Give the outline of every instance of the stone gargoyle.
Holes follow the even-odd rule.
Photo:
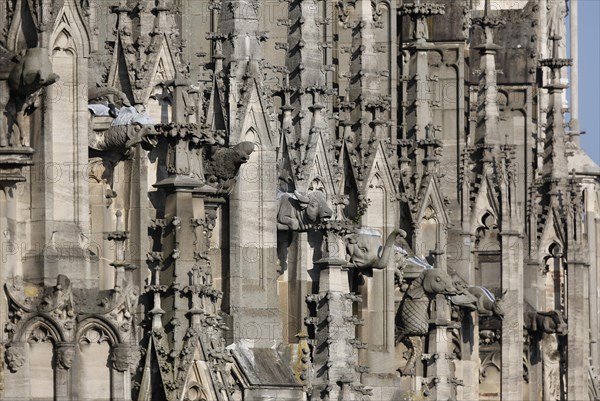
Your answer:
[[[503,301],[503,297],[495,297],[493,293],[484,287],[477,286],[467,288],[468,292],[472,294],[477,300],[476,305],[479,316],[495,316],[501,319],[504,317]],[[506,294],[505,290],[502,295]]]
[[[402,375],[414,375],[416,371],[416,363],[423,351],[422,337],[428,334],[429,330],[429,310],[431,302],[438,294],[449,296],[457,295],[459,291],[455,286],[450,276],[446,271],[436,268],[424,269],[420,276],[411,283],[401,302],[396,315],[396,344],[401,342],[406,345],[409,351],[409,356],[404,368],[400,370]]]
[[[125,106],[118,110],[114,106],[101,104],[89,104],[88,107],[92,118],[103,116],[114,117],[109,128],[105,130],[95,130],[92,122],[92,128],[89,133],[89,148],[99,151],[112,151],[120,153],[124,153],[139,143],[146,150],[150,150],[156,145],[158,134],[151,119],[147,114],[138,112],[133,106]]]
[[[363,228],[356,233],[346,236],[346,258],[349,264],[354,267],[360,269],[383,269],[391,263],[397,268],[400,268],[399,263],[401,263],[395,244],[397,235],[404,236],[407,234],[402,230],[396,229],[389,234],[384,245],[380,234],[377,230]]]
[[[204,162],[204,173],[207,184],[220,189],[229,189],[239,170],[241,165],[248,161],[255,146],[253,142],[246,141],[241,142],[230,148],[215,146],[211,146]]]
[[[127,96],[125,93],[115,88],[106,86],[92,86],[88,88],[88,101],[90,104],[99,103],[106,103],[110,106],[112,104],[119,103],[123,106],[129,107],[131,105]],[[113,118],[116,118],[116,115],[112,115]]]
[[[317,190],[307,194],[303,194],[297,191],[290,193],[280,193],[278,196],[279,204],[277,218],[277,229],[283,231],[291,231],[304,232],[308,231],[321,221],[332,217],[333,213],[332,209],[328,206],[325,194],[324,192]]]
[[[21,59],[11,70],[8,77],[8,84],[10,91],[10,97],[6,106],[8,144],[12,146],[29,146],[28,129],[26,123],[26,116],[32,112],[38,105],[40,90],[54,83],[59,79],[58,75],[52,72],[52,65],[50,61],[48,50],[44,48],[29,48]],[[4,138],[2,142],[7,141]]]
[[[450,298],[451,303],[465,310],[472,311],[477,311],[480,317],[498,317],[501,321],[504,315],[504,311],[502,306],[503,302],[501,297],[496,298],[491,291],[484,287],[478,286],[468,287],[461,282],[455,282],[455,286],[459,292]]]
[[[532,333],[537,333],[541,335],[548,334],[556,334],[560,336],[566,335],[568,326],[560,312],[555,310],[544,312],[538,311],[534,312],[530,312],[525,315],[524,324],[529,330]]]

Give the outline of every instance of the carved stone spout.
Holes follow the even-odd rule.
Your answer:
[[[398,235],[405,236],[406,234],[403,230],[397,229],[391,232],[383,245],[381,235],[377,230],[362,229],[359,233],[348,236],[346,247],[348,260],[351,265],[357,268],[364,269],[368,268],[383,269],[390,263],[395,263],[395,240]]]
[[[43,48],[31,48],[26,51],[25,55],[11,71],[8,77],[8,85],[10,89],[10,98],[6,106],[6,114],[7,118],[6,131],[7,138],[3,138],[0,144],[14,146],[29,146],[29,133],[28,116],[34,109],[38,107],[39,97],[39,93],[41,89],[54,83],[59,79],[58,75],[52,72],[52,68],[47,49]]]
[[[322,220],[332,218],[333,212],[328,205],[324,192],[319,191],[315,191],[308,194],[303,194],[297,191],[293,193],[284,193],[279,196],[279,209],[277,217],[278,224],[277,225],[278,230],[285,230],[305,232],[313,227]]]

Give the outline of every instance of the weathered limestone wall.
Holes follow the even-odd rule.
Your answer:
[[[519,1],[351,2],[251,0],[30,1],[18,0],[0,3],[0,255],[1,399],[109,400],[215,399],[221,401],[275,398],[364,400],[431,399],[483,400],[592,399],[600,389],[599,313],[600,169],[578,145],[578,102],[567,102],[568,68],[578,53],[567,54],[566,3],[561,0]],[[49,62],[37,62],[15,83],[15,72],[27,62],[27,52],[46,55]],[[128,111],[144,121],[129,121],[120,132],[113,123]],[[572,96],[577,96],[577,62],[571,72]],[[571,122],[564,120],[571,103]]]

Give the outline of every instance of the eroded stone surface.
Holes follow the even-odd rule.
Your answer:
[[[474,400],[596,399],[600,389],[595,371],[600,368],[597,309],[600,170],[578,145],[577,109],[566,122],[568,67],[575,64],[567,55],[567,6],[563,0],[405,2],[225,0],[45,1],[14,0],[0,3],[0,237],[0,324],[2,328],[0,398],[8,400],[393,400],[407,399]]]

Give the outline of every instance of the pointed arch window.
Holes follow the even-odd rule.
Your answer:
[[[52,400],[54,395],[54,385],[55,377],[54,368],[57,357],[55,354],[55,346],[58,339],[57,335],[50,326],[39,320],[28,330],[26,335],[29,351],[29,375],[30,379],[31,399],[36,401],[47,400]]]
[[[565,263],[562,247],[559,243],[555,242],[549,245],[546,251],[547,255],[544,259],[544,271],[546,278],[545,286],[546,302],[546,310],[562,310],[566,311],[567,302],[566,291],[566,282],[567,278],[565,270]]]
[[[110,358],[111,348],[116,342],[116,341],[110,330],[95,322],[86,325],[79,331],[78,342],[78,370],[79,374],[78,395],[78,399],[83,400],[107,401],[111,399],[111,369]]]
[[[500,293],[502,286],[501,246],[499,235],[499,229],[496,216],[492,212],[488,211],[484,213],[479,222],[479,226],[475,232],[475,253],[476,259],[475,268],[476,284],[484,286],[495,293]]]

